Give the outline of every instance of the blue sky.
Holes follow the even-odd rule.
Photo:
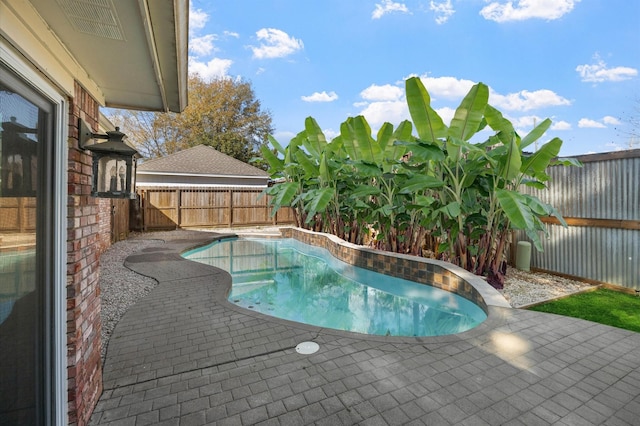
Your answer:
[[[640,141],[630,138],[626,132],[633,130],[628,119],[640,116],[640,0],[453,0],[436,1],[350,0],[191,0],[189,56],[189,71],[207,79],[225,76],[250,81],[263,108],[272,113],[275,138],[284,145],[303,128],[307,115],[315,118],[329,139],[337,135],[340,124],[349,116],[364,115],[375,132],[385,120],[395,126],[409,116],[404,97],[404,80],[411,76],[420,76],[432,98],[432,105],[448,124],[461,100],[473,84],[480,81],[488,85],[491,91],[489,102],[511,120],[523,136],[546,117],[554,122],[544,141],[556,136],[564,140],[562,156],[640,148]]]

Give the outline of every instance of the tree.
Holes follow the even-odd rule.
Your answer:
[[[253,157],[261,157],[260,147],[268,143],[268,135],[273,132],[271,114],[267,111],[262,111],[260,101],[256,99],[250,83],[245,81],[222,78],[206,81],[196,75],[189,77],[189,106],[181,113],[157,113],[123,110],[110,114],[110,119],[128,135],[128,141],[134,145],[146,159],[165,156],[187,148],[202,144],[210,146],[241,161],[249,162]]]

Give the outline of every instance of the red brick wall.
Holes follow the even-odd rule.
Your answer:
[[[68,172],[67,287],[67,361],[68,383],[68,415],[70,424],[86,425],[102,391],[102,370],[100,353],[101,339],[99,272],[99,255],[102,249],[100,242],[100,206],[98,200],[90,196],[91,188],[92,161],[89,153],[78,148],[78,118],[84,119],[95,131],[98,117],[98,103],[76,83],[74,99],[70,101],[69,123]]]
[[[112,203],[111,199],[105,198],[98,198],[98,244],[100,253],[104,252],[111,244],[111,228],[112,216],[111,212],[112,208]]]

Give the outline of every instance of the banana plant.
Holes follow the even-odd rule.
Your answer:
[[[509,121],[496,109],[488,103],[489,94],[487,86],[481,83],[474,85],[456,110],[454,117],[447,128],[431,107],[428,93],[417,77],[406,81],[407,103],[420,140],[407,147],[416,152],[415,161],[422,161],[425,174],[441,184],[433,184],[432,196],[423,195],[415,205],[425,211],[425,217],[432,219],[424,225],[436,226],[432,231],[441,239],[441,244],[435,249],[436,254],[442,252],[446,259],[476,273],[486,275],[495,287],[500,287],[503,280],[503,256],[511,229],[523,229],[532,240],[537,249],[542,249],[539,234],[546,229],[539,217],[553,214],[564,223],[557,211],[536,198],[517,192],[521,184],[543,187],[549,177],[545,171],[557,155],[562,142],[556,138],[546,143],[534,154],[526,155],[523,150],[541,137],[550,126],[550,120],[545,120],[521,139]],[[470,140],[488,125],[495,133],[484,142],[472,144]],[[444,157],[436,153],[436,147],[441,147]]]
[[[546,119],[521,139],[513,126],[498,110],[489,104],[489,89],[482,83],[475,84],[461,102],[448,126],[431,106],[430,95],[418,77],[406,80],[406,97],[412,122],[404,121],[395,130],[390,123],[383,123],[375,138],[365,118],[361,116],[349,118],[340,125],[340,135],[328,142],[314,118],[305,119],[305,129],[293,138],[287,147],[282,147],[274,138],[270,139],[275,153],[263,147],[263,157],[269,163],[271,176],[284,182],[267,189],[274,211],[285,205],[295,207],[299,225],[333,233],[349,241],[359,243],[366,230],[371,227],[378,231],[376,243],[380,248],[419,255],[424,245],[439,258],[450,261],[478,274],[487,275],[490,282],[499,288],[503,279],[504,269],[503,256],[511,229],[523,229],[538,249],[542,248],[540,236],[546,229],[540,217],[553,215],[564,221],[555,209],[536,198],[519,192],[521,184],[543,189],[548,180],[547,167],[552,164],[579,165],[574,161],[555,160],[563,141],[556,138],[549,141],[533,154],[526,153],[525,149],[543,136],[552,123]],[[486,127],[493,132],[484,142],[473,142]]]

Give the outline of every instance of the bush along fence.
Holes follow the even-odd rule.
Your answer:
[[[548,173],[552,178],[545,190],[522,186],[522,191],[554,205],[564,217],[568,227],[563,227],[551,218],[542,218],[549,228],[549,237],[542,240],[543,251],[533,252],[531,260],[531,268],[607,286],[622,287],[633,293],[640,288],[640,149],[574,157],[585,165],[581,168],[550,167]],[[526,234],[517,231],[516,240],[528,240]]]
[[[269,138],[277,154],[264,147],[262,153],[269,164],[271,177],[283,182],[267,190],[274,213],[285,207],[293,208],[297,226],[330,233],[355,244],[367,243],[377,248],[395,252],[433,257],[451,262],[487,279],[496,288],[502,287],[506,266],[505,255],[511,230],[523,230],[537,249],[542,250],[542,236],[548,231],[542,219],[553,215],[564,227],[565,221],[552,206],[533,195],[518,191],[521,185],[543,189],[550,178],[546,171],[550,164],[579,165],[575,160],[556,160],[563,141],[555,138],[543,144],[535,153],[525,151],[544,134],[551,124],[549,119],[543,121],[524,137],[520,137],[510,122],[495,108],[489,105],[489,88],[481,83],[474,85],[462,101],[448,127],[430,105],[430,95],[419,78],[410,78],[405,82],[406,97],[412,121],[405,120],[395,128],[389,123],[384,123],[374,138],[365,117],[351,117],[340,125],[340,134],[329,143],[314,118],[305,119],[305,128],[284,147],[273,138]],[[486,129],[490,136],[483,141],[470,142]]]

